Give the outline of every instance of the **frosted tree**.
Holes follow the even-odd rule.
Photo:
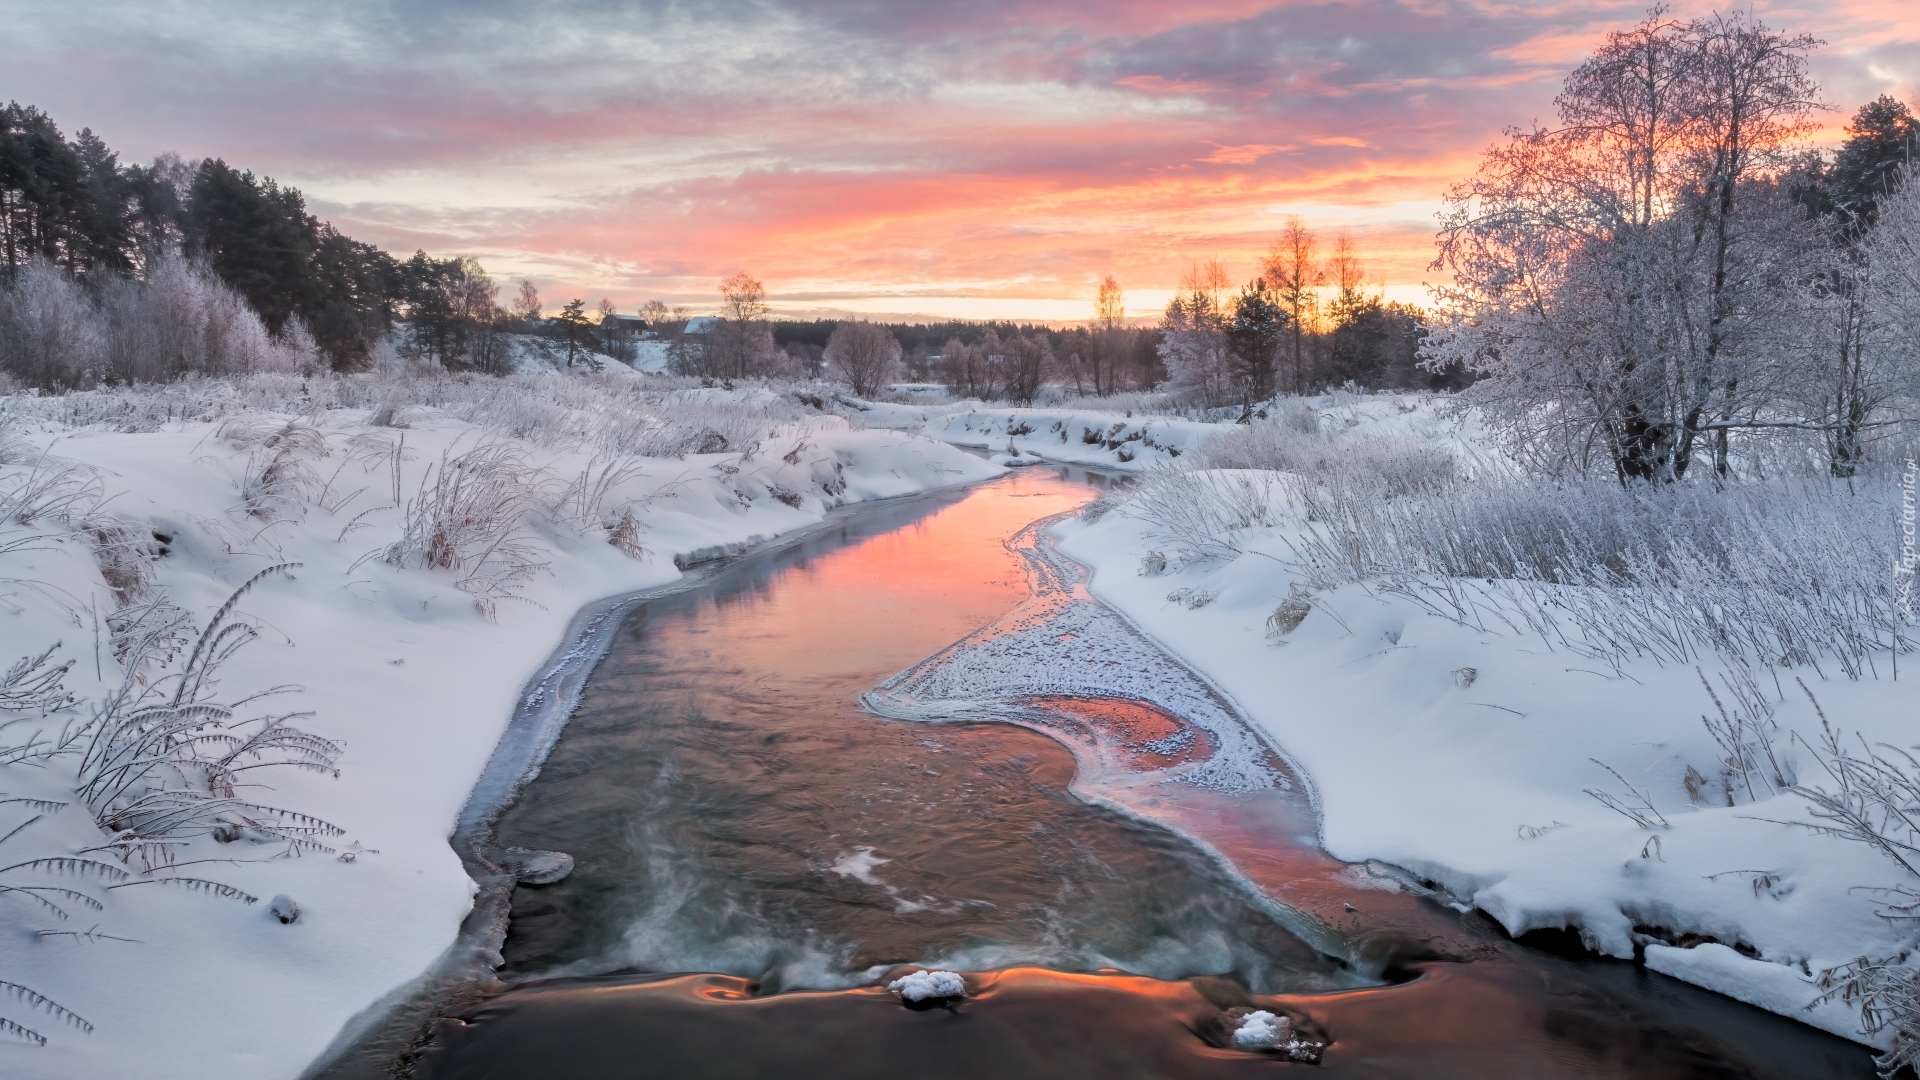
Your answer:
[[[1920,396],[1920,184],[1909,178],[1892,193],[1879,199],[1877,225],[1862,246],[1871,275],[1866,289],[1867,307],[1881,340],[1882,350],[1874,376],[1889,393],[1905,395],[1910,408]]]
[[[104,337],[101,319],[86,295],[68,273],[44,257],[35,257],[12,275],[11,283],[0,289],[0,371],[29,386],[47,389],[81,388],[100,376],[100,352]]]
[[[1805,62],[1813,40],[1783,35],[1737,14],[1681,23],[1656,13],[1631,30],[1617,32],[1569,78],[1556,102],[1560,126],[1509,131],[1507,141],[1487,151],[1476,177],[1450,191],[1435,266],[1452,272],[1455,283],[1439,291],[1448,316],[1429,339],[1425,359],[1437,370],[1457,363],[1483,376],[1480,395],[1517,445],[1556,467],[1609,468],[1624,481],[1678,479],[1705,453],[1716,471],[1727,472],[1729,432],[1776,424],[1783,324],[1792,317],[1793,257],[1804,239],[1782,191],[1793,148],[1817,103]]]
[[[1197,264],[1184,275],[1180,292],[1170,301],[1162,319],[1159,355],[1168,372],[1168,390],[1177,395],[1210,409],[1232,398],[1232,358],[1227,346],[1221,295],[1226,286],[1225,273],[1217,262]]]
[[[848,384],[859,397],[873,397],[888,383],[897,379],[901,371],[901,348],[895,336],[883,326],[863,321],[843,321],[835,327],[825,347],[823,358],[835,377]]]

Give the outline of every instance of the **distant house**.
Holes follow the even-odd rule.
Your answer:
[[[684,334],[705,336],[713,332],[722,321],[716,316],[695,316],[687,321],[683,331]]]
[[[602,333],[612,339],[617,340],[637,341],[645,337],[652,326],[647,320],[638,316],[613,314],[603,317],[600,326]]]

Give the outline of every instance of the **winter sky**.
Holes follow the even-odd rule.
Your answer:
[[[717,278],[743,268],[764,280],[781,310],[1082,319],[1100,274],[1115,273],[1138,314],[1158,308],[1190,260],[1215,256],[1246,277],[1283,217],[1295,213],[1328,234],[1346,228],[1396,294],[1415,296],[1426,272],[1436,200],[1505,126],[1548,118],[1557,84],[1607,30],[1639,19],[1646,1],[1356,0],[1345,2],[1090,0],[714,0],[704,3],[292,0],[273,3],[0,1],[7,46],[0,96],[44,107],[69,132],[89,126],[130,158],[219,156],[303,189],[313,209],[352,235],[395,250],[475,254],[499,277],[531,276],[549,301],[607,295],[624,309],[648,298],[710,308]],[[1829,140],[1856,106],[1882,92],[1920,99],[1920,0],[1758,0],[1753,9],[1768,24],[1824,38],[1814,69],[1836,111],[1826,117]],[[1710,3],[1679,3],[1677,15],[1707,13]]]

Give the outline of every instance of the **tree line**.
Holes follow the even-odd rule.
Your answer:
[[[129,319],[130,288],[178,297],[190,277],[199,293],[213,283],[240,297],[264,330],[288,354],[311,353],[312,361],[343,372],[364,367],[402,318],[411,332],[401,344],[446,366],[497,370],[502,362],[497,336],[515,314],[497,307],[498,287],[473,259],[432,257],[420,251],[404,261],[370,244],[354,240],[308,212],[302,192],[211,157],[191,164],[169,153],[147,164],[127,164],[88,128],[67,139],[46,112],[11,102],[0,110],[0,285],[18,291],[31,275],[35,302],[70,293],[48,275],[61,274],[95,310],[91,337]],[[39,368],[45,386],[83,385],[148,374],[120,360],[100,358],[59,373]],[[9,305],[18,315],[28,298],[16,296]],[[33,336],[16,324],[11,337]],[[77,308],[61,317],[85,321]],[[172,268],[172,260],[185,260],[189,269]]]
[[[1419,359],[1428,334],[1428,317],[1420,307],[1386,300],[1382,286],[1372,283],[1349,235],[1339,235],[1331,252],[1322,257],[1319,236],[1296,217],[1290,218],[1261,261],[1255,276],[1235,290],[1225,267],[1216,259],[1191,265],[1161,320],[1158,350],[1167,371],[1166,390],[1190,403],[1211,408],[1238,404],[1244,411],[1279,394],[1306,394],[1339,387],[1457,390],[1472,380],[1460,364],[1424,368]]]

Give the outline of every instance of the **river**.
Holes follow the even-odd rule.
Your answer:
[[[962,493],[864,512],[796,547],[742,560],[697,589],[650,601],[628,612],[538,775],[497,824],[501,845],[571,853],[576,866],[564,881],[515,889],[500,972],[510,988],[439,1023],[415,1074],[427,1078],[1235,1076],[1295,1067],[1281,1055],[1232,1049],[1224,1032],[1252,1007],[1288,1017],[1318,1068],[1333,1075],[1379,1077],[1871,1077],[1863,1048],[1634,966],[1510,942],[1486,916],[1445,907],[1393,868],[1343,865],[1317,848],[1309,778],[1242,724],[1234,707],[1099,605],[1035,524],[1086,502],[1103,481],[1072,470],[1036,467]],[[966,1001],[910,1010],[880,984],[926,966],[966,972]]]

